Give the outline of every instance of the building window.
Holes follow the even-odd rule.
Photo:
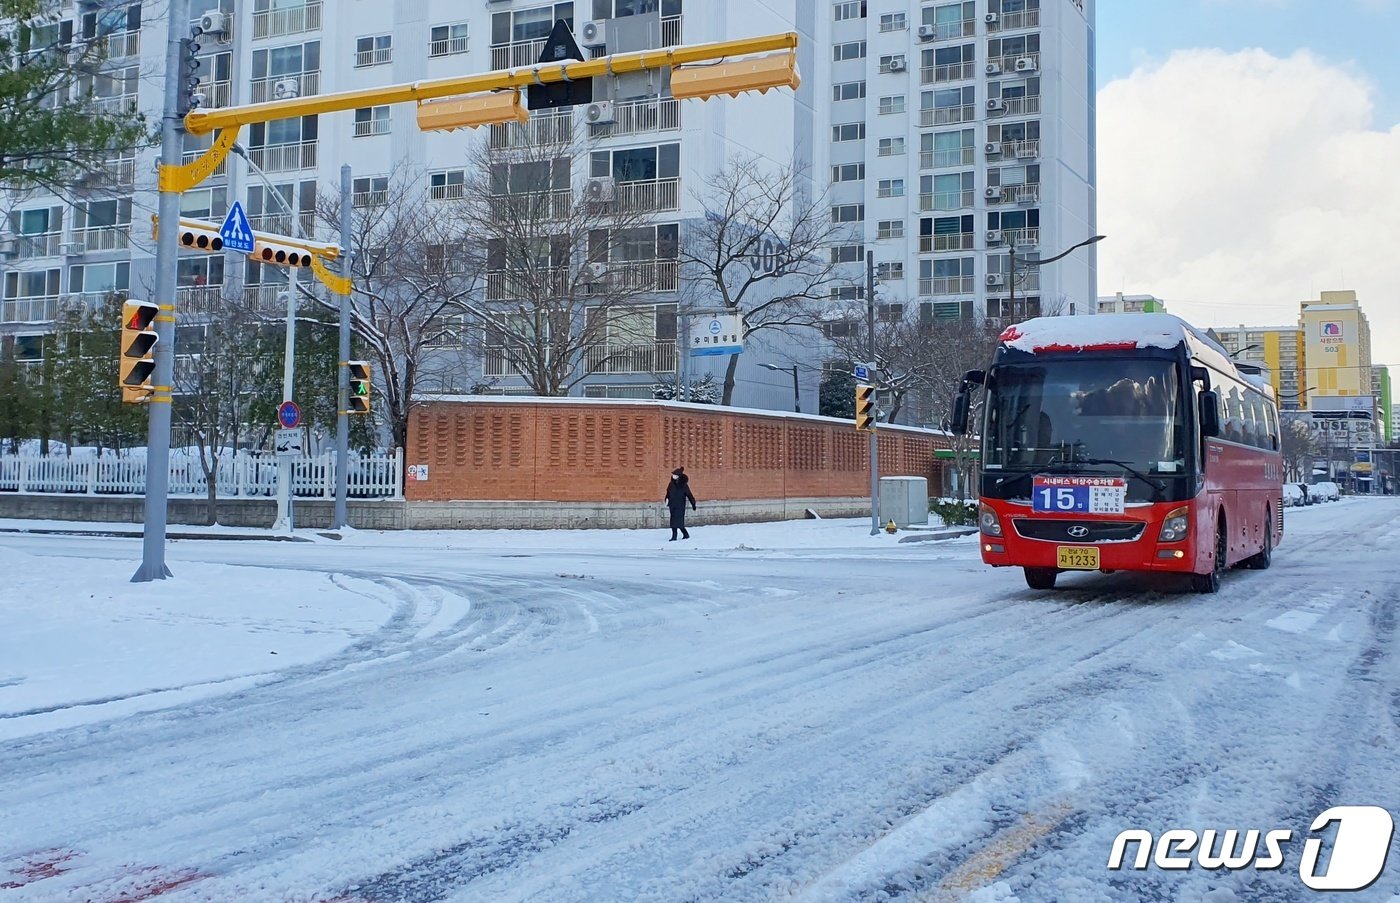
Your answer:
[[[883,281],[904,280],[904,266],[903,262],[893,261],[891,262],[881,262],[876,265],[876,279]]]
[[[841,300],[848,301],[859,300],[864,297],[864,287],[856,285],[848,285],[846,286],[832,286],[829,290],[829,298],[832,300]]]
[[[848,204],[846,205],[834,205],[831,209],[831,218],[833,223],[863,222],[864,218],[864,204]]]
[[[907,20],[905,12],[896,12],[894,13],[882,14],[879,21],[879,28],[880,32],[889,32],[907,29]]]
[[[900,220],[889,220],[885,221],[879,221],[877,227],[877,239],[881,240],[888,239],[899,239],[904,237],[904,221]]]
[[[378,206],[387,203],[388,181],[388,176],[354,178],[352,188],[352,196],[353,206],[362,207]]]
[[[78,265],[70,267],[69,276],[69,291],[74,294],[93,293],[104,296],[115,293],[125,293],[129,288],[129,262]],[[189,259],[206,260],[215,255],[209,255]]]
[[[862,181],[865,177],[865,163],[853,163],[849,164],[836,165],[832,167],[832,183],[855,181]]]
[[[833,86],[833,102],[866,98],[866,82],[862,80],[835,84]]]
[[[433,200],[461,200],[465,195],[465,169],[454,169],[435,172],[429,174],[429,197]]]
[[[904,113],[906,108],[905,95],[894,95],[890,96],[881,97],[879,101],[879,113],[882,115]]]
[[[430,32],[430,57],[437,57],[468,52],[468,26],[466,22],[446,25],[434,26]]]
[[[390,109],[388,105],[367,108],[360,108],[355,110],[354,117],[354,138],[388,134],[390,130]]]
[[[355,67],[366,67],[386,64],[392,61],[392,34],[357,38]]]
[[[881,56],[879,62],[879,71],[882,73],[889,73],[905,69],[905,58],[903,54],[894,54],[890,55]]]
[[[904,179],[884,179],[878,181],[877,190],[877,195],[884,198],[893,197],[900,197],[904,196]]]
[[[857,244],[839,245],[831,248],[831,263],[858,263],[864,259],[864,246]]]
[[[866,54],[866,41],[856,41],[833,45],[832,58],[834,62],[859,59],[863,59]]]
[[[878,156],[888,156],[903,155],[905,152],[905,139],[902,135],[895,137],[888,137],[879,139],[878,150]]]
[[[840,142],[860,140],[865,139],[865,122],[834,125],[832,129],[832,142]]]
[[[674,180],[679,178],[679,156],[680,146],[678,142],[637,148],[597,151],[590,153],[590,178],[601,178],[610,177],[620,183],[626,182]]]
[[[866,0],[846,0],[846,2],[838,2],[834,4],[833,12],[835,21],[866,18],[867,8]]]

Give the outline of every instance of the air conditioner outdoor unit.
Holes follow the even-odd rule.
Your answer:
[[[591,279],[595,280],[600,279],[606,275],[608,271],[608,265],[603,262],[592,262],[585,265],[584,270],[585,274]]]
[[[986,277],[986,284],[989,286],[1001,286],[1004,282],[1004,276],[1000,274],[988,274]]]
[[[1000,199],[1002,196],[1002,188],[994,186],[990,186],[985,189],[984,196],[989,199]]]
[[[984,21],[988,26],[997,24],[998,20],[998,13],[990,12],[984,16]]]
[[[76,256],[85,253],[86,248],[84,244],[79,242],[65,243],[60,245],[60,253],[64,256]]]
[[[605,22],[591,21],[584,24],[580,31],[580,44],[584,47],[606,46],[606,27]]]
[[[919,39],[925,41],[935,39],[937,31],[935,25],[922,25],[918,27],[917,32]]]
[[[228,16],[218,11],[213,11],[204,14],[200,20],[200,27],[203,34],[223,37],[227,34],[229,26]]]
[[[1015,68],[1017,72],[1036,71],[1036,62],[1033,58],[1028,57],[1016,59]]]
[[[1002,111],[1005,107],[1004,102],[1000,99],[993,98],[987,100],[986,105],[987,110],[992,111]]]
[[[613,201],[615,190],[615,181],[608,177],[589,179],[586,185],[586,197],[591,200],[598,201]]]
[[[889,72],[899,72],[904,70],[906,66],[905,58],[901,57],[895,57],[889,61]]]
[[[587,105],[585,115],[586,121],[591,124],[603,124],[615,122],[613,104],[609,101],[601,101]]]
[[[986,64],[985,69],[986,74],[990,76],[1001,74],[1002,70],[1001,65],[996,62],[990,62]]]
[[[276,81],[274,85],[273,95],[275,99],[291,99],[299,97],[299,89],[300,87],[298,79],[284,79]]]
[[[16,236],[7,233],[5,234],[0,234],[0,256],[10,257],[18,253],[18,241]]]
[[[1002,154],[1002,146],[1000,142],[987,142],[984,147],[985,154],[990,156]]]
[[[1002,235],[1001,230],[988,230],[986,233],[986,240],[988,244],[996,244],[1002,242]]]

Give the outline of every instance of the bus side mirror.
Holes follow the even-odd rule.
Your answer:
[[[1201,431],[1203,437],[1218,437],[1221,433],[1221,427],[1219,415],[1219,402],[1217,393],[1213,391],[1202,391],[1198,397]]]
[[[958,436],[967,435],[970,407],[970,398],[966,389],[962,389],[956,395],[953,402],[950,421],[950,432]]]

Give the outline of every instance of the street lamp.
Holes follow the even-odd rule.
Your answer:
[[[787,367],[780,366],[767,363],[760,363],[760,366],[771,371],[782,372],[786,372],[791,371],[793,378],[794,400],[794,409],[796,413],[801,413],[800,406],[800,394],[798,376],[798,366],[794,365]]]
[[[1107,236],[1101,235],[1095,235],[1076,244],[1061,253],[1049,258],[1037,260],[1027,260],[1023,263],[1029,267],[1040,267],[1060,260],[1079,248],[1093,244],[1102,240]],[[1009,243],[1010,265],[1009,271],[1010,281],[1010,296],[1009,303],[1013,317],[1015,316],[1017,271],[1017,262],[1014,241]]]

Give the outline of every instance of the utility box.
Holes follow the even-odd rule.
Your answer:
[[[881,477],[879,486],[880,518],[882,524],[892,520],[900,527],[912,525],[927,525],[929,521],[929,507],[927,481],[926,477],[904,476]]]

